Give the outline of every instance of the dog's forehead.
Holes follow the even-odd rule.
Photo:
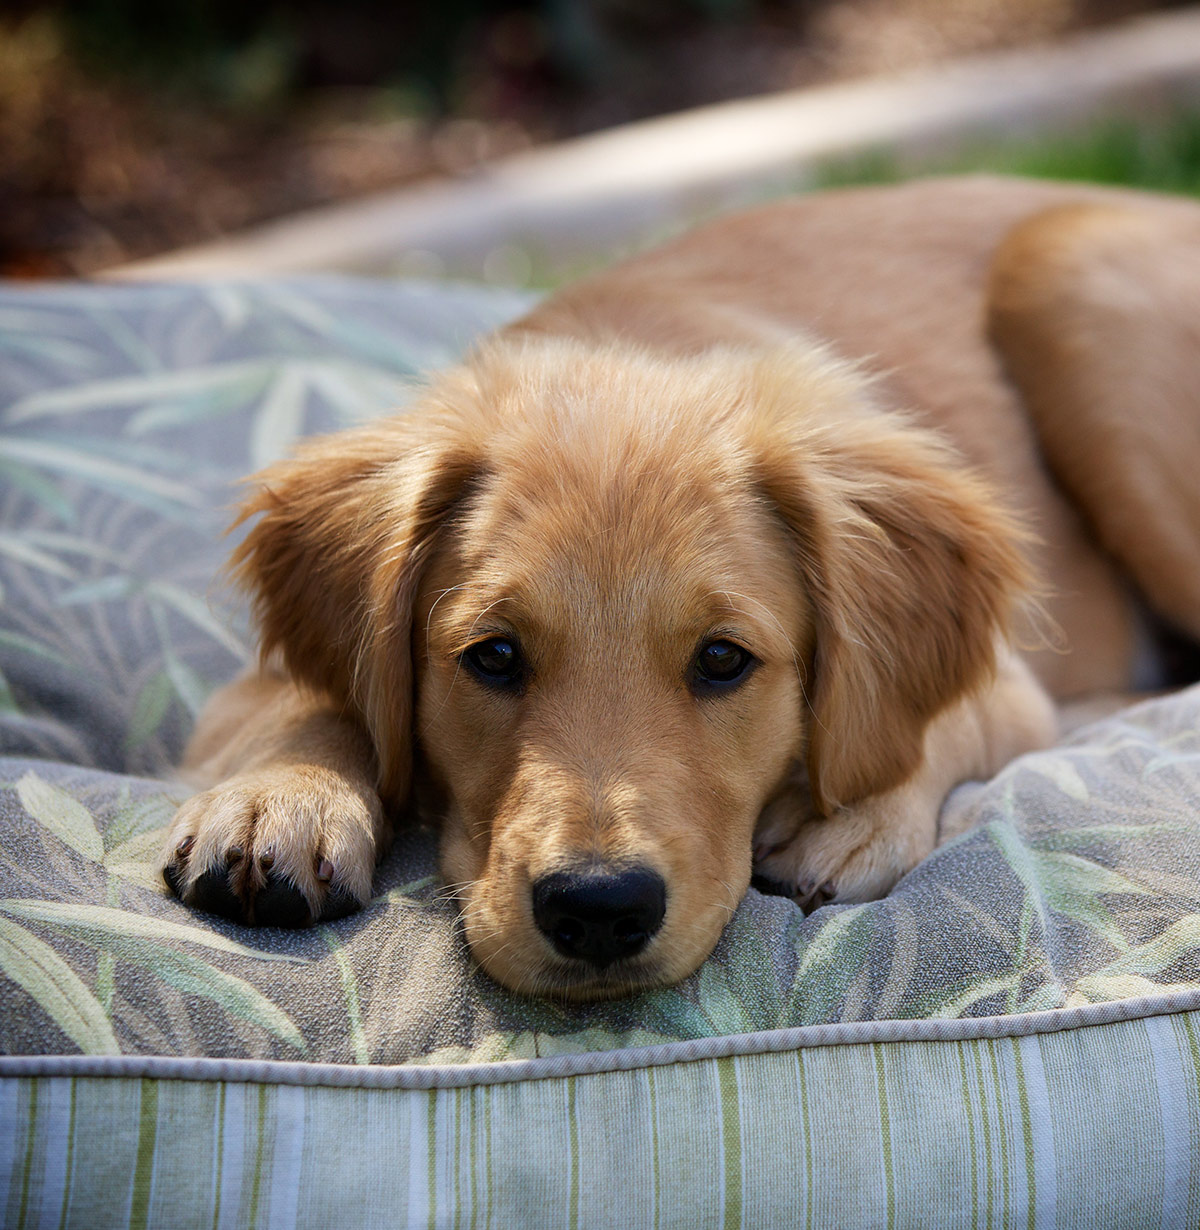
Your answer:
[[[796,574],[784,528],[734,460],[700,448],[681,453],[667,441],[651,442],[623,454],[617,449],[603,455],[542,442],[513,458],[500,456],[457,519],[451,539],[453,562],[438,582],[453,590],[437,609],[448,635],[460,636],[487,618],[541,631],[549,639],[633,635],[641,639],[698,636],[717,620],[787,618],[793,605]]]
[[[537,566],[564,565],[610,584],[648,570],[662,580],[668,572],[696,573],[699,560],[707,557],[713,565],[742,545],[755,498],[735,458],[723,453],[719,442],[675,438],[668,432],[622,428],[619,424],[606,430],[548,431],[499,451],[491,474],[478,493],[472,527],[479,538]]]

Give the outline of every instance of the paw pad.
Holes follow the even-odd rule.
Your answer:
[[[361,904],[357,897],[341,888],[331,886],[336,873],[335,864],[323,857],[315,860],[315,879],[326,891],[319,916],[315,918],[305,894],[287,878],[273,871],[277,855],[271,847],[249,861],[243,847],[234,844],[225,851],[222,865],[211,867],[188,884],[187,863],[195,844],[195,837],[189,836],[180,840],[163,869],[163,879],[170,892],[194,908],[244,925],[271,926],[293,929],[306,927],[317,921],[328,921],[344,917],[358,910]]]

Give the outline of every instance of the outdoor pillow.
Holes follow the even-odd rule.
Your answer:
[[[402,407],[423,374],[453,361],[475,336],[519,312],[530,297],[491,289],[311,277],[258,283],[0,289],[0,1207],[6,1224],[396,1224],[929,1224],[1080,1224],[1196,1224],[1200,1219],[1200,689],[1146,704],[1010,766],[970,801],[978,826],[922,863],[883,901],[802,913],[788,900],[749,892],[708,963],[680,985],[606,1004],[573,1005],[515,997],[472,965],[436,871],[436,834],[416,827],[402,833],[361,913],[304,931],[253,930],[189,911],[165,892],[154,866],[164,827],[185,792],[172,771],[199,706],[253,656],[245,608],[219,577],[236,480],[310,434]]]

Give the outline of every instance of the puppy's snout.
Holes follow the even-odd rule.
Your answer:
[[[532,886],[532,904],[535,923],[562,955],[583,960],[599,968],[639,953],[662,925],[666,907],[666,884],[658,874],[643,866],[613,870],[603,868],[552,873],[537,880]]]

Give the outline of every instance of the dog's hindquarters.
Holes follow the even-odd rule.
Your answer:
[[[1196,640],[1200,640],[1200,213],[1090,203],[1057,207],[1038,213],[1014,229],[997,250],[991,269],[988,309],[990,334],[1034,421],[1045,456],[1057,480],[1083,512],[1101,546],[1133,577],[1152,611]]]

